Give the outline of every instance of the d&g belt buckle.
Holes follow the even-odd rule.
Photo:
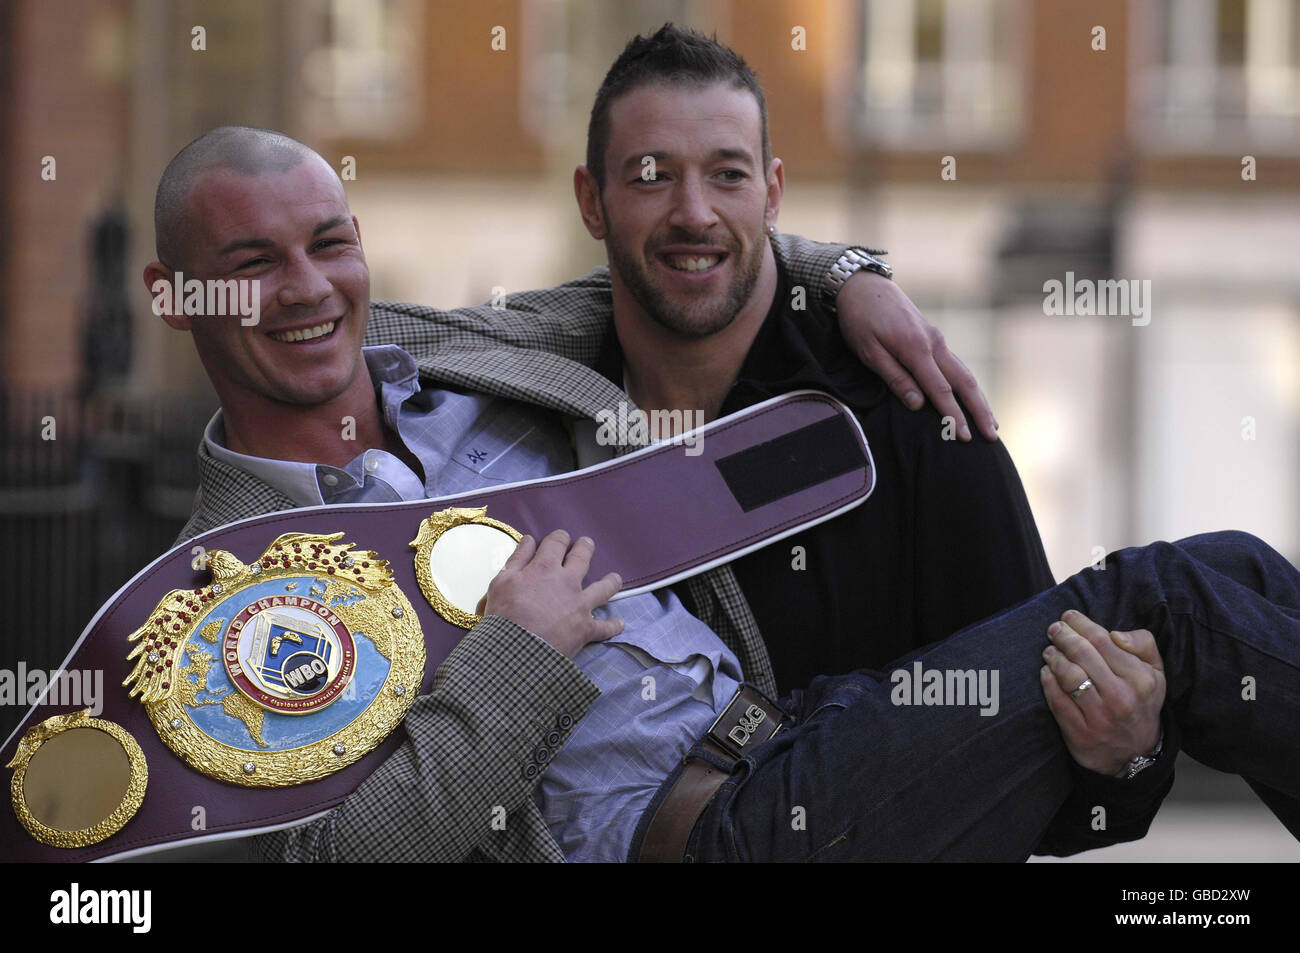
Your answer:
[[[780,729],[787,714],[777,705],[752,686],[742,685],[706,733],[706,738],[737,762],[741,760],[747,753],[773,737]]]

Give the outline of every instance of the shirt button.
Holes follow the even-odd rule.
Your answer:
[[[322,479],[327,486],[333,487],[338,484],[338,477],[333,474],[325,474]]]
[[[372,457],[367,459],[364,466],[368,472],[373,473],[378,470],[380,464],[377,458]]]

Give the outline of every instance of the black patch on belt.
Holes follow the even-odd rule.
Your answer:
[[[867,459],[849,422],[838,414],[777,438],[719,459],[716,464],[725,482],[745,513],[864,466]]]

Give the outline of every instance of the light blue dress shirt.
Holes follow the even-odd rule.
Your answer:
[[[602,692],[547,768],[534,792],[550,830],[570,861],[624,861],[638,820],[669,773],[732,697],[742,678],[738,659],[706,625],[688,613],[670,589],[622,599],[593,613],[599,617],[619,616],[627,623],[618,637],[586,646],[573,661]],[[397,346],[387,345],[362,349],[386,422],[422,465],[424,481],[396,456],[378,447],[364,450],[344,467],[254,457],[227,450],[220,409],[203,434],[208,451],[216,458],[255,475],[303,506],[339,503],[414,501],[571,471],[575,455],[569,433],[548,411],[500,398],[421,387],[414,358]]]

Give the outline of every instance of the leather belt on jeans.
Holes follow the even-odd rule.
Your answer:
[[[749,752],[775,735],[787,717],[784,711],[751,686],[742,685],[702,739],[701,746],[725,762],[726,768],[688,754],[684,767],[647,825],[638,857],[639,862],[682,862],[694,826],[734,768]]]

